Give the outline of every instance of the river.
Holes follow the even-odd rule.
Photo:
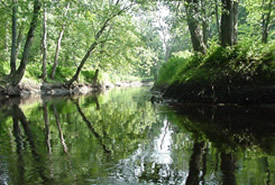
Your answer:
[[[167,104],[152,104],[149,100],[151,96],[149,88],[127,88],[113,89],[102,94],[77,97],[53,97],[22,99],[14,99],[0,103],[0,184],[9,185],[47,184],[51,185],[88,184],[120,185],[191,184],[265,185],[275,184],[275,116],[273,107],[261,108],[216,107],[196,105],[171,106]]]

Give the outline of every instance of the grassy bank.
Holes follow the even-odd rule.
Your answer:
[[[156,82],[156,87],[165,88],[165,96],[178,99],[182,101],[199,102],[204,102],[208,103],[212,102],[222,103],[220,102],[240,103],[262,101],[254,97],[263,89],[275,85],[275,43],[266,45],[260,44],[256,44],[249,42],[243,42],[236,46],[231,48],[224,48],[213,44],[205,55],[199,54],[195,54],[188,58],[178,57],[172,58],[162,66],[159,72],[159,76]],[[269,99],[272,97],[264,97]]]

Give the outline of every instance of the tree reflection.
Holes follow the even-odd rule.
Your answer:
[[[55,105],[53,105],[53,110],[57,126],[59,134],[60,141],[62,146],[63,146],[63,150],[66,154],[68,151],[68,150],[67,146],[65,142],[64,136],[61,125],[60,120],[60,118]]]
[[[53,153],[52,152],[51,142],[50,133],[49,124],[48,113],[47,104],[45,101],[43,104],[43,114],[45,126],[45,127],[46,143],[49,154]]]
[[[222,184],[225,185],[236,185],[236,181],[235,172],[236,168],[235,161],[235,157],[233,153],[228,153],[222,152],[221,155],[221,170],[223,174],[222,179]]]
[[[205,144],[205,142],[201,142],[195,141],[193,148],[193,154],[192,152],[191,158],[189,164],[189,174],[187,178],[186,185],[198,185],[200,181],[200,171],[202,164],[202,158],[204,150]]]
[[[201,178],[202,184],[203,185],[205,184],[205,179],[204,179],[207,172],[207,158],[209,150],[208,146],[209,148],[208,144],[207,144],[202,157],[202,174]]]
[[[264,157],[263,160],[265,170],[266,176],[266,185],[270,185],[271,177],[271,172],[269,168],[269,165],[267,157]]]
[[[19,178],[21,179],[22,183],[22,185],[24,184],[24,176],[25,171],[24,166],[24,161],[22,149],[23,144],[22,142],[21,135],[20,137],[21,131],[18,122],[18,118],[14,115],[12,116],[13,122],[13,134],[15,138],[16,146],[16,151],[18,156],[17,160],[18,166]]]
[[[32,155],[37,165],[38,163],[39,167],[37,170],[41,178],[45,183],[50,182],[50,180],[45,174],[45,170],[43,166],[40,164],[44,164],[42,162],[42,158],[39,154],[36,147],[32,133],[29,127],[29,124],[26,117],[23,112],[16,103],[12,106],[13,108],[13,115],[12,115],[15,127],[14,133],[18,133],[19,130],[17,126],[17,122],[20,121],[23,127],[23,129],[30,146]],[[18,158],[22,158],[21,154],[19,154]],[[20,175],[25,175],[21,173]],[[25,182],[21,182],[19,183],[23,183]],[[23,177],[22,179],[24,179]]]
[[[87,118],[81,109],[79,105],[78,101],[73,101],[77,108],[77,109],[83,120],[87,125],[89,129],[98,140],[103,149],[106,153],[111,153],[111,149],[110,151],[107,146],[103,143],[103,139],[102,138],[96,131],[92,124]]]

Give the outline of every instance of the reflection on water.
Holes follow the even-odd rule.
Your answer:
[[[152,105],[148,100],[150,96],[149,89],[143,88],[133,88],[129,89],[115,89],[101,95],[95,96],[54,98],[46,97],[41,100],[33,99],[24,100],[16,99],[0,103],[0,184],[100,184],[115,184],[119,185],[128,184],[185,184],[189,185],[202,184],[221,184],[228,185],[241,184],[270,185],[275,184],[275,129],[273,108],[264,109],[254,108],[183,106],[171,108],[161,105]]]
[[[154,160],[155,163],[160,164],[172,164],[173,161],[171,157],[171,152],[170,148],[172,144],[172,139],[171,135],[173,131],[169,128],[169,123],[166,118],[163,122],[163,127],[161,128],[161,132],[160,134],[155,141],[154,152],[153,156]]]

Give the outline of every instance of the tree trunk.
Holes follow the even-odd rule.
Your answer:
[[[99,69],[96,69],[94,78],[93,79],[93,85],[95,86],[97,82],[98,79]]]
[[[232,10],[233,18],[232,17],[233,21],[233,30],[232,34],[233,32],[232,39],[232,44],[235,45],[237,44],[238,36],[238,1],[234,1],[233,4]]]
[[[268,34],[270,25],[270,21],[271,13],[273,8],[272,7],[272,1],[274,0],[270,0],[268,6],[267,13],[263,13],[262,24],[262,41],[263,43],[267,43],[268,41]],[[263,0],[263,7],[265,7],[265,0]],[[265,11],[265,8],[264,9]]]
[[[32,19],[28,33],[26,40],[26,42],[24,48],[23,55],[21,60],[20,65],[17,71],[12,75],[11,84],[13,86],[15,86],[19,84],[23,77],[25,72],[29,57],[30,48],[34,37],[34,32],[37,26],[38,22],[40,7],[40,0],[35,0],[34,5],[33,15]]]
[[[10,75],[12,75],[16,70],[16,52],[17,36],[17,14],[16,16],[17,12],[17,0],[13,0],[12,3],[12,7],[13,5],[12,10],[12,45],[11,49],[10,66]]]
[[[206,9],[207,7],[206,8],[207,4],[206,5],[205,0],[201,0],[201,4],[202,20],[203,18],[202,23],[202,27],[203,37],[203,41],[206,47],[207,47],[207,45],[209,34],[209,27],[208,20],[207,22],[208,17]]]
[[[22,25],[19,30],[18,37],[17,38],[16,53],[15,58],[17,59],[18,54],[21,47],[22,40],[23,36],[24,27]]]
[[[9,27],[8,20],[6,20],[5,25],[5,35],[4,44],[5,50],[4,55],[3,55],[5,60],[7,61],[8,60],[9,50],[9,30],[8,25]]]
[[[238,15],[238,2],[233,0],[222,0],[222,7],[221,26],[221,45],[224,47],[228,46],[232,46],[236,44],[237,43],[237,39]]]
[[[203,38],[202,29],[201,31],[199,20],[196,18],[199,13],[199,8],[198,10],[199,5],[198,0],[186,0],[187,4],[186,3],[187,21],[188,25],[191,36],[192,46],[193,46],[193,50],[198,52],[205,53],[206,51],[206,47],[204,41],[203,43]]]
[[[66,24],[67,23],[63,24],[60,32],[58,38],[56,48],[54,62],[52,71],[51,75],[51,79],[54,79],[56,73],[56,69],[58,65],[58,60],[61,47],[61,43],[64,33],[64,32],[66,28]],[[65,9],[64,16],[65,17],[66,17],[68,9],[69,9],[70,4],[68,3]]]
[[[216,22],[218,37],[218,39],[221,40],[220,24],[219,11],[218,0],[215,0],[215,10]]]
[[[44,82],[46,80],[47,72],[46,68],[47,62],[47,12],[46,7],[44,7],[43,24],[43,39],[42,43],[43,51],[42,68],[42,75],[41,77]]]

